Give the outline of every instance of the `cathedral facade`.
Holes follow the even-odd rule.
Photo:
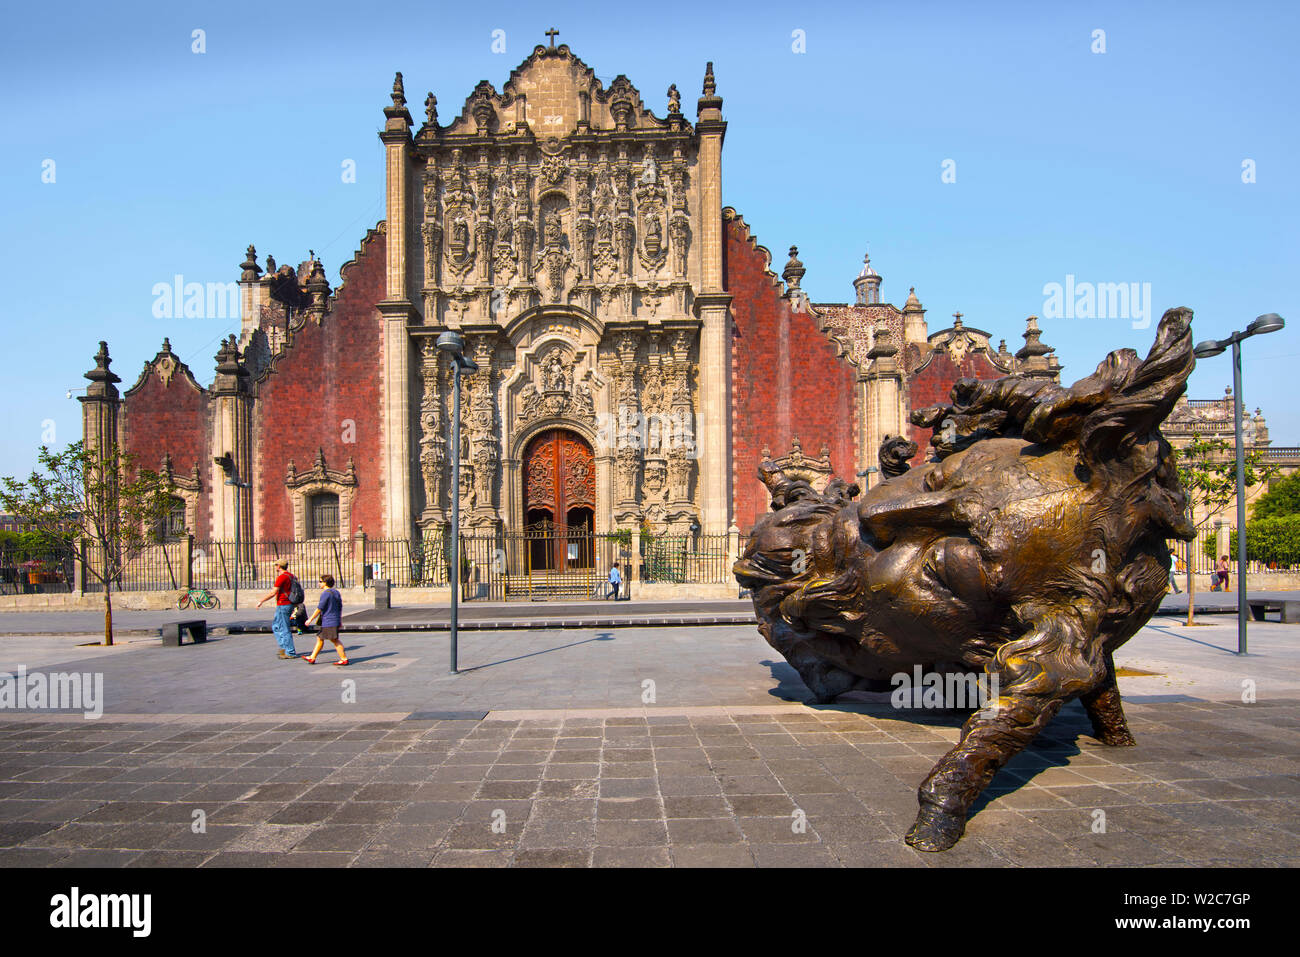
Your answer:
[[[402,539],[442,534],[458,494],[463,528],[486,536],[548,525],[606,533],[627,529],[682,534],[746,532],[769,505],[755,469],[766,457],[822,486],[833,473],[868,484],[878,480],[877,449],[890,434],[929,440],[909,423],[910,411],[943,401],[956,378],[1020,374],[1059,378],[1059,366],[1031,316],[1016,353],[955,315],[952,325],[931,334],[914,289],[900,308],[882,300],[882,278],[867,260],[845,303],[811,303],[800,285],[806,270],[793,246],[779,277],[740,213],[723,205],[722,151],[727,125],[710,63],[690,120],[675,84],[654,109],[624,75],[605,87],[588,66],[552,38],[515,69],[500,90],[483,80],[445,123],[430,92],[417,126],[399,72],[385,108],[386,217],[365,235],[334,289],[315,254],[297,267],[259,261],[252,245],[240,267],[241,330],[220,346],[209,386],[166,343],[123,394],[103,343],[82,405],[87,442],[117,442],[172,478],[180,525],[201,540],[249,540],[375,537]],[[479,370],[462,378],[460,448],[450,446],[453,371],[434,343],[448,329],[459,332]],[[227,453],[250,490],[238,502],[214,459]],[[460,488],[451,488],[452,456],[459,458]]]

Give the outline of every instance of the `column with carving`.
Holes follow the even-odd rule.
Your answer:
[[[422,395],[420,409],[419,463],[425,491],[425,506],[420,521],[426,541],[436,541],[446,520],[442,504],[449,461],[447,457],[446,419],[442,406],[442,397],[448,377],[433,339],[426,339],[422,352],[421,365]]]
[[[475,228],[478,253],[477,272],[477,281],[481,292],[487,289],[489,296],[493,277],[492,261],[493,257],[493,236],[490,168],[488,164],[488,151],[486,147],[479,152],[479,159],[474,171],[474,185],[476,201],[477,217]],[[487,302],[483,301],[482,315],[488,315]]]
[[[443,229],[442,220],[442,207],[439,195],[439,169],[436,157],[430,157],[426,165],[423,193],[424,213],[421,231],[424,249],[424,276],[425,312],[427,317],[437,317],[436,291],[441,283],[441,253]]]
[[[640,519],[639,495],[642,461],[642,437],[643,433],[641,407],[637,386],[637,340],[632,333],[622,333],[618,344],[616,357],[611,370],[614,383],[615,408],[613,412],[616,480],[615,485],[616,519],[620,525],[635,524]]]
[[[526,150],[521,146],[517,153],[512,172],[516,208],[515,215],[516,253],[518,257],[517,276],[521,286],[531,286],[533,279],[533,262],[536,228],[533,222],[533,206]],[[528,303],[522,303],[520,308],[527,308]]]
[[[692,385],[695,370],[691,355],[693,335],[680,329],[673,334],[671,346],[671,418],[673,430],[668,445],[668,480],[673,521],[680,522],[696,515],[696,510],[693,504],[692,479],[698,452],[695,439],[695,414]]]
[[[633,272],[633,258],[635,243],[635,226],[632,207],[632,193],[633,179],[627,144],[620,142],[614,172],[614,179],[616,186],[616,204],[615,237],[619,282],[619,297],[622,315],[631,316],[633,309],[632,297],[633,291],[631,280]]]
[[[469,462],[471,477],[468,489],[461,489],[469,495],[468,504],[462,498],[462,507],[468,506],[469,524],[475,528],[496,527],[498,523],[495,495],[500,461],[499,434],[494,385],[497,377],[493,338],[489,336],[474,336],[470,344],[472,355],[480,369],[465,380],[468,388],[466,421],[462,425],[469,435],[466,451]],[[462,474],[466,471],[463,463]]]
[[[686,313],[688,286],[687,269],[690,240],[689,217],[687,199],[687,163],[680,145],[675,145],[669,171],[671,189],[671,210],[669,224],[669,243],[674,295],[674,311],[680,314]]]

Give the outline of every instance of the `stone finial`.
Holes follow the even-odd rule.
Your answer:
[[[1051,347],[1047,346],[1040,341],[1041,333],[1036,316],[1030,315],[1026,321],[1026,331],[1022,334],[1027,343],[1017,353],[1017,357],[1021,358],[1045,355],[1053,351]]]
[[[314,255],[313,250],[311,264],[310,275],[305,285],[306,292],[309,299],[308,310],[316,322],[320,322],[326,311],[330,288],[323,265]]]
[[[716,85],[712,69],[713,65],[711,61],[706,66],[706,71],[703,84],[703,94],[697,102],[697,115],[702,122],[711,123],[721,120],[721,114],[722,98],[716,95]]]
[[[904,305],[904,312],[916,312],[923,311],[920,301],[916,296],[914,287],[910,287],[908,297]]]
[[[395,75],[391,96],[394,109],[404,109],[406,105],[402,73],[398,71]]]
[[[959,311],[955,311],[953,314],[954,322],[953,329],[960,332],[963,328],[962,318],[964,314]]]
[[[1036,316],[1030,315],[1026,321],[1026,330],[1023,334],[1025,345],[1020,348],[1015,355],[1020,365],[1019,374],[1031,377],[1056,378],[1059,374],[1059,364],[1051,354],[1055,350],[1040,341],[1041,333]]]
[[[241,272],[240,281],[256,281],[262,271],[256,260],[256,251],[253,244],[249,244],[246,251],[246,256],[244,262],[240,264]]]
[[[119,377],[110,370],[111,359],[106,341],[100,340],[99,348],[94,357],[95,367],[83,375],[92,383],[86,390],[86,398],[102,398],[117,399],[118,393],[115,384],[121,381]]]
[[[216,364],[216,373],[211,389],[214,394],[239,394],[247,391],[249,374],[238,346],[236,335],[232,334],[223,340],[219,349],[215,356]]]
[[[436,127],[438,118],[437,109],[437,99],[430,91],[427,95],[425,102],[426,122],[429,127]]]
[[[791,246],[789,252],[789,259],[782,273],[782,277],[788,285],[787,294],[792,295],[800,291],[800,281],[807,271],[797,257],[798,251],[797,246]]]
[[[668,100],[668,110],[669,114],[680,114],[681,110],[681,101],[679,92],[675,84],[671,84],[667,92]]]

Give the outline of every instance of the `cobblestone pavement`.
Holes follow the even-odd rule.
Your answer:
[[[958,735],[960,714],[894,710],[883,695],[819,709],[780,699],[807,695],[800,682],[748,628],[619,633],[503,634],[470,648],[468,675],[446,675],[445,641],[414,646],[410,636],[366,637],[357,658],[406,657],[407,665],[367,674],[360,663],[347,669],[272,661],[269,640],[246,636],[173,649],[152,642],[98,651],[47,638],[0,640],[0,669],[13,670],[18,659],[45,670],[97,670],[105,675],[106,715],[0,712],[0,866],[514,865],[657,866],[1300,865],[1300,698],[1296,678],[1300,627],[1272,624],[1252,629],[1252,656],[1229,656],[1231,628],[1147,629],[1126,648],[1118,663],[1155,672],[1121,679],[1137,748],[1111,749],[1096,743],[1078,704],[1068,705],[1033,746],[1002,770],[975,810],[962,843],[944,854],[919,854],[901,841],[916,812],[915,787]],[[358,705],[340,705],[340,682],[355,679]],[[642,703],[646,675],[655,680],[656,704]],[[1251,681],[1258,700],[1243,704],[1241,681]]]

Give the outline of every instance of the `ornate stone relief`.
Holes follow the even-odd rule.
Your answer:
[[[539,360],[536,380],[525,384],[519,395],[519,410],[516,420],[516,432],[536,421],[548,418],[566,418],[580,421],[594,429],[596,425],[595,402],[591,386],[576,367],[575,358],[562,347],[554,347]]]
[[[770,448],[765,446],[761,453],[763,461],[773,461],[784,474],[793,479],[804,479],[820,492],[824,489],[832,474],[832,467],[827,446],[823,445],[817,458],[813,458],[804,454],[800,440],[797,436],[792,439],[790,451],[777,458],[773,458]]]
[[[323,449],[319,449],[312,468],[304,472],[297,472],[293,459],[288,462],[285,485],[291,497],[293,510],[295,535],[298,540],[304,540],[310,537],[308,525],[308,504],[312,496],[321,493],[333,493],[339,497],[338,527],[341,538],[351,533],[351,510],[358,483],[354,461],[349,457],[345,470],[334,470],[327,467]]]

